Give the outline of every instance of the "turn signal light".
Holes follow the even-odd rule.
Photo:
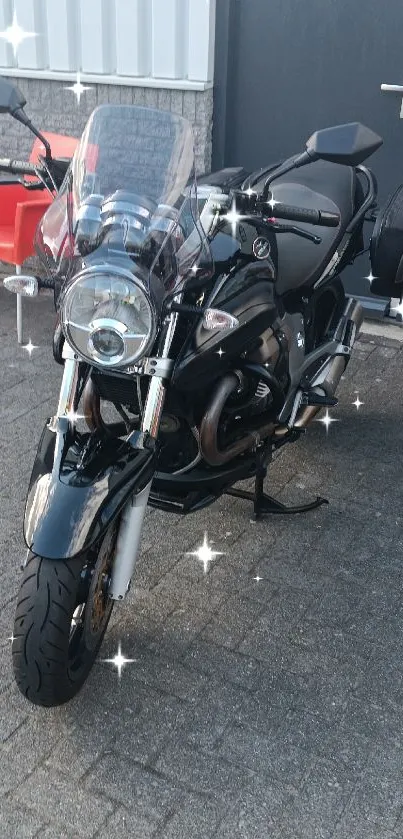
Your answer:
[[[205,329],[210,331],[217,330],[229,330],[239,326],[239,320],[228,313],[223,311],[209,308],[205,310],[202,324]]]
[[[7,277],[3,280],[3,284],[6,289],[11,292],[25,296],[33,297],[38,295],[39,287],[37,278],[32,276],[24,275],[12,275]]]

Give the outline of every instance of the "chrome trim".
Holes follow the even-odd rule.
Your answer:
[[[142,422],[141,430],[148,433],[155,438],[157,437],[164,404],[166,388],[165,381],[166,375],[154,375],[150,382],[149,390],[147,395]],[[175,332],[178,318],[178,312],[173,312],[166,323],[165,330],[165,334],[159,357],[162,361],[167,359]],[[183,295],[178,295],[175,299],[179,303]]]
[[[67,294],[76,284],[80,280],[85,279],[89,276],[96,276],[100,275],[105,276],[115,275],[123,278],[135,283],[138,286],[148,295],[148,289],[136,275],[130,270],[111,263],[112,264],[106,262],[101,265],[96,265],[88,267],[76,274],[72,283],[64,290],[63,299]]]
[[[56,430],[58,419],[66,416],[74,412],[74,402],[77,388],[79,373],[79,361],[76,355],[70,346],[65,343],[63,349],[64,367],[62,380],[59,395],[58,407],[55,415],[51,420],[49,426],[51,430]]]
[[[163,216],[159,217],[154,217],[150,229],[152,231],[156,231],[154,230],[170,233],[170,234],[174,232],[178,225],[178,222]]]
[[[87,220],[96,222],[99,224],[101,220],[100,208],[94,204],[89,204],[83,203],[80,207],[77,212],[76,217],[76,222]]]
[[[158,431],[164,405],[166,388],[161,377],[156,377],[151,379],[144,410],[144,416],[142,422],[142,431],[149,433],[151,437],[156,438],[158,434]]]
[[[107,225],[115,223],[121,224],[122,222],[126,222],[128,229],[133,228],[140,230],[145,233],[147,232],[147,227],[134,217],[128,214],[124,216],[121,214],[115,214],[107,217],[103,222],[103,230],[107,229]]]
[[[118,334],[122,337],[128,332],[128,327],[123,323],[112,318],[98,318],[94,320],[89,324],[90,330],[106,329],[110,329]]]
[[[174,366],[174,360],[167,358],[146,358],[144,365],[144,374],[152,376],[159,376],[166,379],[170,377],[172,370]]]
[[[154,376],[156,375],[166,379],[170,378],[171,373],[174,365],[174,360],[167,358],[154,358],[147,357],[142,359],[141,363],[136,365],[130,365],[124,370],[121,372],[131,375],[141,376],[145,375]]]
[[[296,394],[294,403],[291,415],[289,420],[287,424],[290,429],[293,428],[296,418],[299,409],[301,404],[303,393],[302,389],[298,389]]]
[[[132,202],[114,201],[108,200],[102,205],[101,212],[101,217],[108,213],[115,213],[127,215],[128,214],[138,215],[143,218],[147,219],[151,217],[151,212],[145,208],[131,203]]]
[[[153,346],[157,334],[158,322],[156,310],[146,285],[133,273],[128,269],[106,263],[102,265],[97,265],[86,268],[77,274],[72,282],[64,291],[59,304],[60,319],[63,332],[67,342],[74,342],[69,333],[69,325],[84,333],[91,333],[92,329],[91,324],[87,325],[78,324],[66,317],[66,307],[69,300],[75,293],[77,286],[88,278],[92,278],[96,281],[98,277],[112,277],[123,278],[142,293],[151,318],[151,326],[147,341],[145,341],[143,350],[130,356],[122,362],[109,362],[95,358],[89,354],[85,354],[73,344],[73,350],[83,359],[102,369],[125,371],[126,367],[131,366],[135,361],[143,358],[145,353]],[[146,336],[142,333],[133,333],[127,332],[122,336],[125,341],[144,339]],[[115,321],[113,327],[107,327],[115,329],[119,321]],[[104,318],[104,322],[110,319],[111,323],[115,319]]]

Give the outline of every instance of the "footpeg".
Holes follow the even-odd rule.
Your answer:
[[[302,394],[301,404],[308,406],[335,407],[338,403],[338,399],[317,393],[313,391],[309,392],[309,391]]]

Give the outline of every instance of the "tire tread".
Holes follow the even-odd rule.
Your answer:
[[[84,558],[65,560],[48,560],[31,554],[25,566],[15,613],[15,620],[13,632],[13,665],[16,682],[22,694],[35,704],[50,707],[69,701],[79,690],[88,675],[102,641],[102,636],[94,650],[84,649],[82,666],[78,673],[70,674],[68,657],[71,620],[76,604]]]

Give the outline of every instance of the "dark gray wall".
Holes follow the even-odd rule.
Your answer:
[[[243,165],[249,169],[255,169],[279,158],[288,156],[303,148],[305,139],[318,128],[351,121],[363,122],[384,137],[384,147],[371,158],[370,165],[378,176],[381,202],[403,179],[403,122],[399,117],[401,96],[380,91],[381,83],[403,83],[403,0],[269,0],[220,0],[217,4],[216,86],[215,93],[215,132],[213,140],[213,160],[215,165]],[[365,259],[348,281],[358,286],[360,293],[368,293],[368,284],[359,277],[368,271],[368,263]]]

